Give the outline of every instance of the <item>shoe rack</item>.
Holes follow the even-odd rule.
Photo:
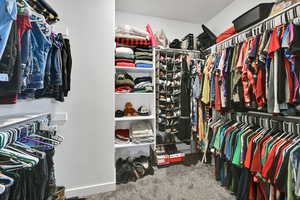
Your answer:
[[[176,136],[179,132],[181,113],[181,92],[183,70],[182,65],[182,56],[188,55],[191,57],[199,56],[201,52],[197,51],[171,49],[161,49],[157,50],[156,61],[156,67],[157,87],[156,85],[157,107],[156,115],[157,121],[157,135],[160,139],[157,138],[155,156],[156,154],[157,164],[168,165],[174,162],[181,162],[185,160],[185,155],[192,153],[195,143],[191,133],[191,138],[186,140],[181,140]],[[192,97],[187,96],[188,99]],[[188,130],[192,132],[192,130]]]

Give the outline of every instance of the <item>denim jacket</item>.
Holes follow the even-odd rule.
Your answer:
[[[31,70],[29,78],[29,83],[27,87],[27,89],[42,89],[44,86],[44,80],[46,64],[47,59],[49,51],[52,45],[51,43],[42,31],[36,22],[32,22],[31,39],[32,51],[32,55],[34,55],[32,58],[32,65],[30,68]]]
[[[13,21],[16,20],[17,16],[17,11],[16,0],[0,0],[0,61],[2,57],[7,44],[8,40],[11,30]],[[9,82],[12,77],[13,65],[11,64],[4,63],[0,63],[0,75],[1,73],[0,81],[4,81]]]

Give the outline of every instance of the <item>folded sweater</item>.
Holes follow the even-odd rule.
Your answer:
[[[153,52],[152,48],[137,48],[136,47],[135,52],[145,52],[152,53]]]
[[[135,56],[133,55],[116,55],[116,59],[130,59],[134,60],[135,58]]]
[[[140,63],[135,65],[137,66],[135,67],[140,68],[153,68],[153,64],[146,64]]]
[[[123,62],[130,63],[134,63],[134,60],[132,59],[115,59],[115,62]]]
[[[117,61],[116,66],[123,67],[135,67],[135,64],[134,63],[122,62],[118,62]]]
[[[153,61],[143,60],[137,60],[136,59],[135,64],[146,64],[153,65]]]
[[[151,56],[135,56],[135,59],[138,60],[148,60],[152,61],[153,59],[153,57]]]
[[[146,52],[135,52],[135,55],[138,56],[148,56],[152,57],[154,55],[152,53]]]

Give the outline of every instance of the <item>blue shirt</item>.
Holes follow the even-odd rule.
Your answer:
[[[8,40],[12,25],[13,21],[16,20],[17,16],[17,9],[16,0],[0,0],[0,59],[1,59],[3,54]]]

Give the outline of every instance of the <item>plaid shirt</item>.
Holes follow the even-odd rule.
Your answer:
[[[139,39],[123,38],[116,38],[115,40],[117,44],[121,45],[134,46],[141,46],[143,47],[148,46],[146,47],[151,46],[151,44],[149,40],[143,39]]]

